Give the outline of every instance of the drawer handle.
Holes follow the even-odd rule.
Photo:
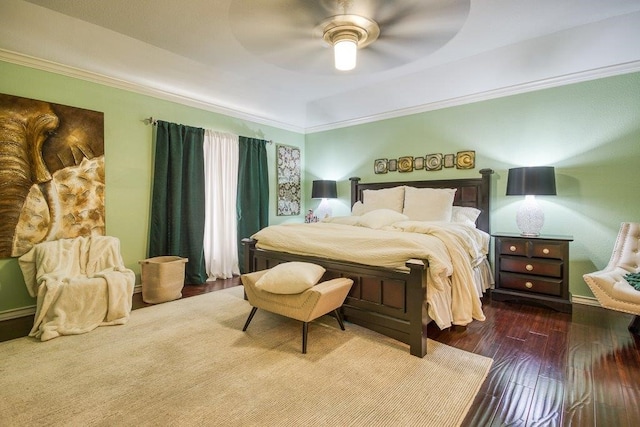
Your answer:
[[[533,265],[529,264],[528,263],[525,267],[526,270],[529,271],[533,271],[534,268]]]
[[[544,248],[542,252],[543,252],[543,253],[548,255],[550,252],[551,251],[547,248]]]
[[[533,287],[533,283],[528,281],[528,282],[525,283],[525,287],[531,289]]]
[[[511,245],[509,249],[511,252],[515,252],[517,248],[515,248],[517,247],[513,245],[512,246]]]

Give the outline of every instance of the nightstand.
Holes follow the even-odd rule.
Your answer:
[[[508,301],[513,300],[540,304],[562,312],[571,313],[572,309],[569,287],[569,243],[573,240],[573,236],[550,236],[526,237],[518,234],[504,233],[493,234],[495,241],[495,289],[491,291],[491,299],[499,301]]]

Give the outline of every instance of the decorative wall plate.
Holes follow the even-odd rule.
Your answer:
[[[413,169],[413,157],[411,156],[403,156],[405,157],[400,157],[398,160],[398,171],[401,172],[411,172]]]
[[[459,151],[456,156],[456,167],[459,169],[473,169],[475,166],[475,151]]]
[[[375,174],[382,174],[387,173],[387,159],[376,159],[374,163],[374,170]]]
[[[447,168],[451,168],[455,166],[455,160],[456,156],[453,154],[447,154],[445,155],[444,156],[444,167]]]
[[[442,169],[442,159],[443,157],[441,153],[438,153],[434,154],[428,154],[426,157],[426,169],[429,171],[434,171]]]
[[[388,164],[388,169],[390,172],[394,172],[397,171],[397,160],[395,159],[389,159]]]
[[[417,170],[425,169],[424,168],[424,158],[422,157],[415,157],[413,161],[413,168]]]

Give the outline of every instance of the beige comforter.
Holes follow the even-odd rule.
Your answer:
[[[419,259],[428,261],[427,278],[427,292],[428,314],[441,329],[453,325],[466,325],[474,319],[485,320],[481,305],[480,296],[474,282],[472,269],[486,256],[488,245],[488,235],[470,226],[456,223],[433,223],[410,221],[402,221],[380,229],[373,229],[336,223],[290,224],[270,226],[253,235],[258,248],[311,256],[317,256],[394,269],[406,269],[405,264],[408,259]]]
[[[33,328],[29,335],[45,341],[61,335],[78,334],[90,331],[101,325],[113,325],[127,323],[130,314],[135,276],[132,270],[125,268],[120,253],[119,239],[107,236],[93,236],[59,240],[37,244],[18,260],[23,273],[28,292],[33,297],[37,297],[37,305]]]

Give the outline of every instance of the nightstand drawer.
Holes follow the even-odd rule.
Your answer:
[[[530,276],[521,276],[516,274],[504,273],[500,273],[500,287],[510,289],[539,293],[556,296],[562,296],[562,285],[563,281],[560,279],[555,280],[550,278],[534,278]]]
[[[506,240],[501,240],[500,244],[499,249],[500,254],[510,255],[514,255],[527,256],[527,241],[519,239],[520,240],[510,240],[504,239]]]
[[[563,259],[564,255],[564,249],[565,245],[561,243],[554,243],[548,242],[544,243],[540,242],[532,242],[532,251],[531,255],[534,257],[547,258],[559,259]]]
[[[562,261],[536,259],[517,257],[511,257],[505,256],[500,259],[500,270],[519,273],[560,278],[562,277]]]

